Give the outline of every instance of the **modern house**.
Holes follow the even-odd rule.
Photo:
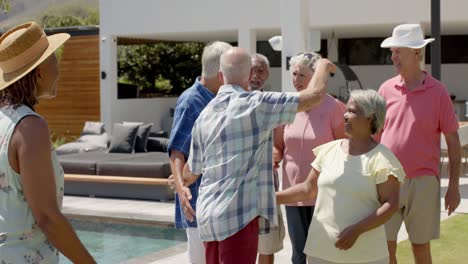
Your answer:
[[[124,38],[154,40],[210,42],[216,40],[232,42],[253,52],[265,53],[271,59],[273,68],[268,86],[273,90],[293,91],[293,87],[286,63],[286,58],[311,48],[310,32],[319,30],[322,41],[320,50],[334,61],[350,65],[362,82],[364,87],[377,89],[384,80],[394,75],[388,51],[380,49],[380,42],[392,33],[393,26],[402,23],[420,23],[425,30],[425,35],[430,36],[430,25],[431,1],[423,0],[406,1],[402,0],[383,1],[367,0],[342,1],[338,0],[258,0],[254,1],[244,0],[231,1],[221,0],[201,0],[195,1],[179,0],[165,1],[143,0],[100,0],[100,20],[101,118],[108,127],[115,122],[131,120],[136,121],[153,122],[156,127],[162,128],[168,124],[169,109],[174,106],[176,98],[126,99],[117,100],[117,39]],[[457,95],[457,108],[460,118],[464,118],[465,112],[464,100],[468,99],[468,17],[466,13],[468,2],[463,0],[441,1],[442,59],[442,80],[447,86],[450,93]],[[330,92],[343,98],[346,93],[343,76],[337,74],[330,83]],[[282,52],[276,53],[271,50],[266,40],[277,35],[283,35]],[[431,63],[428,55],[425,63]],[[426,64],[426,69],[430,72],[430,66]]]

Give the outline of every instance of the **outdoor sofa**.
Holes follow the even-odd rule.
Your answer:
[[[97,147],[89,142],[83,142],[82,138],[90,135],[85,125],[82,136],[76,141],[57,148],[58,158],[65,172],[65,194],[71,195],[139,199],[167,201],[174,199],[174,194],[167,184],[168,178],[171,173],[169,159],[166,148],[168,140],[167,134],[150,132],[151,124],[129,123],[123,124],[114,124],[113,135],[109,136],[102,130],[92,131],[97,135],[104,135],[109,138],[105,148],[101,146]],[[76,149],[80,143],[82,148]]]

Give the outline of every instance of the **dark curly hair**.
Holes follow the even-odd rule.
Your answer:
[[[25,105],[29,107],[34,110],[34,106],[38,103],[38,98],[37,100],[36,94],[38,71],[35,69],[5,89],[0,91],[0,103],[6,105],[10,105],[16,107],[20,105]]]

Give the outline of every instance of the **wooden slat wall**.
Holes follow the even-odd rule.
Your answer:
[[[90,35],[88,36],[75,36],[68,40],[64,46],[60,63],[60,78],[58,82],[58,89],[56,98],[49,100],[40,100],[39,104],[35,109],[48,121],[50,130],[54,135],[64,136],[69,140],[80,135],[85,121],[100,121],[100,108],[99,43],[99,35]]]

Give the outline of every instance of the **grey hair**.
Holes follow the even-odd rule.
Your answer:
[[[223,52],[233,47],[226,42],[216,41],[206,45],[203,50],[202,57],[202,76],[206,78],[211,78],[217,76],[220,69],[220,58]]]
[[[426,47],[422,47],[421,49],[420,47],[419,61],[422,62],[424,61],[425,57],[425,53]]]
[[[237,57],[235,61],[230,61],[225,57],[229,56],[224,52],[220,59],[220,69],[223,74],[224,78],[229,82],[240,82],[248,80],[250,74],[252,62],[251,64],[251,57],[248,53],[241,57]]]
[[[350,96],[359,108],[359,109],[363,111],[365,116],[368,117],[372,116],[374,117],[371,123],[371,133],[375,134],[381,130],[383,126],[385,121],[386,111],[386,103],[385,99],[381,96],[374,90],[370,89],[366,90],[355,90],[351,91]]]
[[[425,66],[425,49],[427,48],[423,47],[421,48],[420,48],[419,61],[419,66],[421,70],[424,70]]]
[[[269,61],[267,57],[261,54],[257,53],[251,55],[252,63],[252,65],[254,61],[258,61],[264,64],[267,68],[268,70],[270,66],[270,65]]]
[[[296,65],[305,66],[311,70],[312,71],[314,71],[314,66],[317,61],[321,58],[320,54],[313,52],[304,52],[306,53],[301,53],[297,55],[292,57],[289,61],[289,64],[291,67]]]

